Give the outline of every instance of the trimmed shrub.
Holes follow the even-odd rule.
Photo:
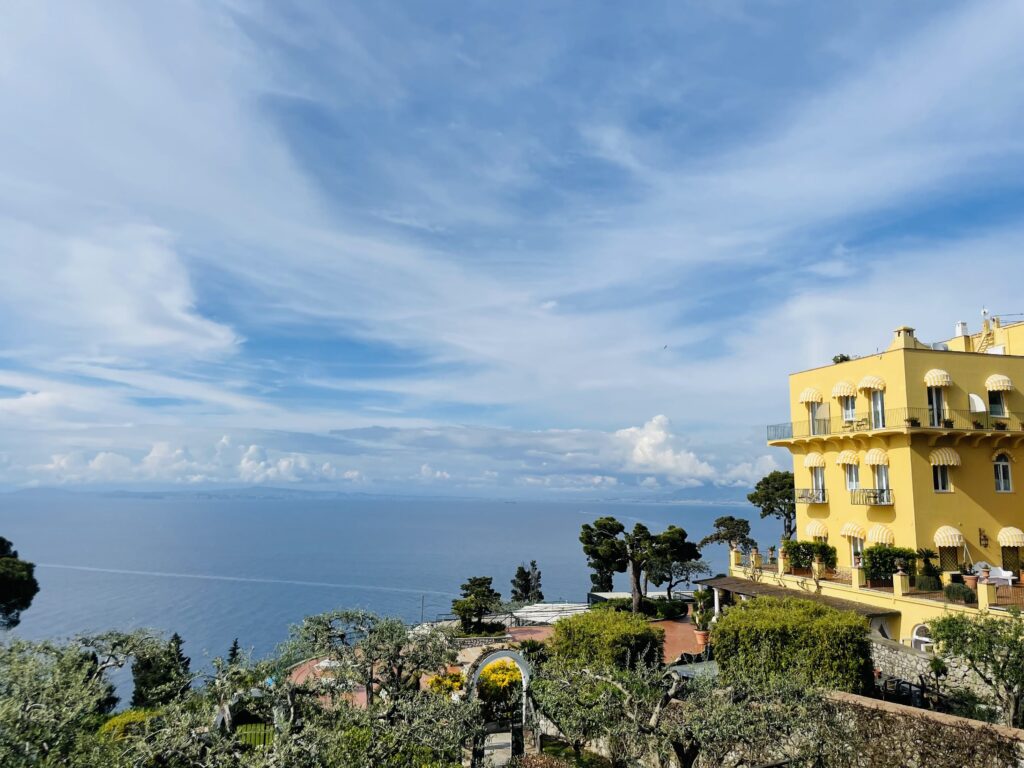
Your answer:
[[[919,591],[937,591],[942,588],[940,579],[932,575],[918,575],[916,582],[916,586]]]
[[[837,563],[837,551],[835,547],[823,542],[787,540],[783,542],[783,551],[791,566],[800,569],[810,569],[816,556],[819,556],[826,567],[835,568]]]
[[[129,736],[140,736],[147,732],[150,722],[161,715],[160,710],[152,709],[130,709],[111,717],[102,724],[98,730],[99,734],[115,740],[121,740]]]
[[[795,598],[778,599],[761,597],[742,602],[726,611],[712,626],[711,642],[723,681],[749,680],[755,684],[757,676],[780,674],[801,684],[858,693],[869,689],[874,682],[867,621],[855,613],[838,610],[817,602]]]
[[[623,668],[634,667],[641,663],[651,665],[663,663],[664,632],[661,628],[652,626],[641,616],[610,610],[596,610],[557,620],[550,645],[553,656],[558,659],[586,664],[594,663]]]
[[[641,600],[641,614],[647,617],[667,620],[676,619],[686,614],[688,602],[680,600],[652,599],[643,596]],[[632,598],[614,598],[593,604],[593,609],[602,610],[610,610],[628,612],[632,611]]]
[[[943,590],[945,597],[952,602],[958,602],[966,604],[973,604],[977,602],[977,596],[974,590],[961,583],[949,583]]]
[[[897,547],[880,544],[876,544],[865,549],[862,557],[863,567],[867,578],[871,580],[890,580],[897,571],[896,561],[901,559],[904,563],[904,572],[910,574],[915,573],[916,568],[917,554],[915,550],[904,547]]]

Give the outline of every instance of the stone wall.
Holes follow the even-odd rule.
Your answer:
[[[873,666],[884,673],[916,684],[921,676],[927,679],[932,677],[929,665],[934,654],[921,651],[888,639],[871,636]],[[942,683],[942,688],[968,688],[980,695],[987,695],[989,690],[970,669],[953,662],[947,662],[948,672]]]

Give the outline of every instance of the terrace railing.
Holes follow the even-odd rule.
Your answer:
[[[826,489],[808,488],[795,489],[795,500],[797,503],[816,504],[824,504],[828,501]]]
[[[894,501],[893,491],[888,488],[863,488],[850,490],[850,500],[852,505],[888,506],[893,505]]]
[[[858,433],[885,430],[910,430],[976,432],[1024,432],[1024,422],[1019,414],[1008,412],[1004,415],[964,410],[948,409],[937,415],[928,407],[886,409],[883,413],[860,412],[846,416],[842,415],[803,421],[767,425],[767,441]]]

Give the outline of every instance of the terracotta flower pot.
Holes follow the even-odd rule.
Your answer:
[[[990,576],[990,569],[984,567],[981,571],[981,582],[986,583]]]
[[[705,647],[708,643],[710,632],[707,630],[698,630],[700,629],[694,631],[698,645],[701,647]]]
[[[978,581],[979,577],[976,575],[966,575],[966,573],[963,577],[964,582],[966,586],[973,590],[977,588]]]

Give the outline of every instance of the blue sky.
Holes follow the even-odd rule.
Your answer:
[[[0,40],[0,485],[176,486],[257,483],[378,492],[656,496],[699,486],[744,486],[788,458],[763,446],[763,423],[786,419],[786,373],[888,344],[892,327],[910,323],[925,340],[948,338],[957,319],[977,325],[980,309],[1024,313],[1024,6],[1012,2],[794,3],[302,3],[8,3]]]

